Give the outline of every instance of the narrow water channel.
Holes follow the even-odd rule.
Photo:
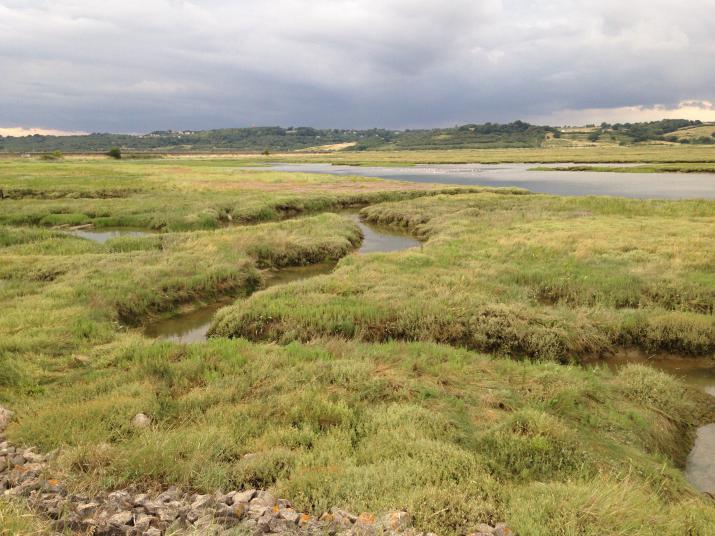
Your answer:
[[[709,358],[649,357],[625,353],[605,359],[605,363],[610,369],[615,371],[629,363],[640,363],[668,373],[679,378],[686,383],[699,389],[715,397],[715,359]],[[695,443],[686,461],[685,475],[689,482],[698,490],[715,495],[715,422],[698,428]]]
[[[92,229],[77,229],[68,231],[69,234],[103,244],[109,240],[120,237],[139,237],[148,236],[153,234],[147,231],[126,229],[127,228],[119,228],[113,229],[108,228],[100,230]]]
[[[198,342],[206,339],[207,332],[217,310],[236,301],[236,296],[225,296],[218,300],[198,308],[150,323],[145,327],[144,332],[146,336],[182,343]],[[360,220],[355,211],[344,213],[359,226],[363,234],[363,241],[355,253],[362,254],[398,251],[421,245],[419,241],[405,233],[392,228],[365,223]],[[266,288],[272,287],[328,273],[332,271],[336,264],[334,261],[306,266],[285,268],[265,273]]]

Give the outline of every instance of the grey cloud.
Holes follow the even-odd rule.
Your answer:
[[[134,0],[95,2],[88,0],[0,0],[0,126],[23,125],[85,130],[142,131],[164,128],[205,128],[258,124],[409,127],[545,116],[556,111],[661,104],[673,106],[686,99],[715,101],[715,0],[651,1],[592,0],[536,2],[521,0],[241,0]]]

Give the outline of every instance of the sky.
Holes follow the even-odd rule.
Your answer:
[[[268,125],[350,128],[413,128],[520,120],[557,125],[649,120],[675,116],[715,122],[715,0],[164,0],[0,0],[0,135],[37,132],[140,132]]]

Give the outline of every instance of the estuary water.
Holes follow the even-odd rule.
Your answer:
[[[530,168],[547,166],[551,167],[566,166],[570,164],[456,164],[422,165],[398,167],[370,167],[311,163],[307,164],[273,164],[268,167],[275,171],[317,173],[348,176],[364,176],[413,182],[500,187],[519,187],[535,192],[559,195],[606,195],[636,198],[676,199],[715,199],[715,173],[629,173],[573,171],[529,171]],[[621,167],[635,164],[616,164]]]

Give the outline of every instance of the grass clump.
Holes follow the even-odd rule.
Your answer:
[[[36,517],[23,505],[18,501],[2,498],[0,501],[0,536],[48,536],[53,534],[50,524]]]

